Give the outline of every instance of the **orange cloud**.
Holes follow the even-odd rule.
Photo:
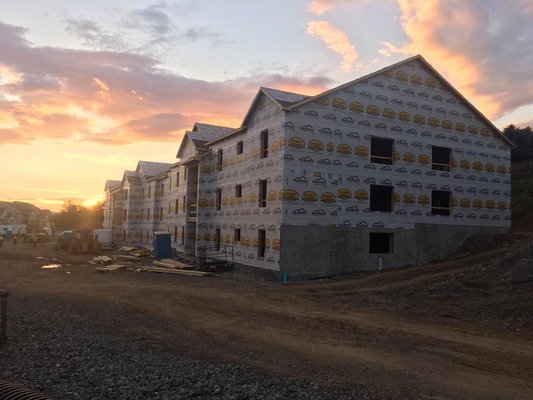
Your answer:
[[[468,99],[490,118],[495,118],[519,106],[533,102],[533,85],[530,78],[530,66],[533,61],[531,41],[519,41],[520,37],[531,37],[533,30],[529,22],[533,17],[533,7],[524,7],[525,2],[521,0],[496,3],[489,6],[484,1],[453,2],[442,0],[397,0],[401,13],[402,26],[409,39],[407,43],[397,45],[384,42],[380,53],[387,56],[397,53],[410,55],[421,54],[433,65]]]
[[[308,11],[316,15],[321,15],[328,11],[332,9],[334,5],[332,1],[322,0],[315,0],[310,3],[308,7]]]
[[[335,8],[340,4],[345,3],[343,4],[358,3],[363,4],[371,0],[314,0],[307,6],[307,11],[308,11],[316,15],[321,15],[325,13],[330,11]]]
[[[348,72],[358,57],[358,53],[356,49],[349,39],[346,33],[326,21],[320,20],[322,21],[312,21],[307,24],[307,33],[318,38],[324,42],[329,48],[342,57],[342,62],[340,67],[344,72]]]
[[[211,82],[185,77],[157,67],[158,61],[147,56],[125,52],[103,51],[90,51],[47,47],[45,51],[24,39],[25,30],[0,22],[0,143],[26,143],[39,139],[54,138],[74,138],[80,141],[119,145],[141,141],[166,141],[175,142],[197,121],[238,126],[257,90],[259,85],[287,88],[295,88],[300,91],[316,93],[329,80],[321,77],[304,78],[281,76],[274,74],[259,74],[223,82]]]

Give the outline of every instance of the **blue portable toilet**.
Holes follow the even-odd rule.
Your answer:
[[[166,232],[154,232],[153,246],[154,248],[154,256],[156,259],[167,258],[171,257],[171,237],[170,233]]]

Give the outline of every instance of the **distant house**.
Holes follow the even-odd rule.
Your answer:
[[[42,210],[31,204],[23,202],[2,202],[0,204],[0,227],[1,233],[9,232],[14,233],[39,232],[50,221],[51,213],[49,210]]]
[[[152,232],[161,230],[171,233],[173,248],[195,257],[202,246],[233,246],[236,261],[294,279],[304,279],[425,262],[444,258],[472,234],[508,231],[511,221],[510,141],[421,56],[416,56],[314,96],[309,96],[261,87],[239,127],[230,128],[197,123],[185,134],[177,153],[179,161],[173,164],[139,162],[136,171],[126,171],[120,185],[106,185],[106,203],[110,216],[106,221],[113,227],[116,243],[151,246]]]

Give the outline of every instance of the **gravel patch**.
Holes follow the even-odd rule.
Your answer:
[[[239,365],[198,361],[167,351],[163,351],[151,345],[148,339],[136,334],[126,336],[113,332],[120,324],[117,319],[128,318],[128,324],[142,324],[147,322],[140,315],[119,313],[101,305],[89,303],[79,300],[69,302],[55,298],[18,298],[12,295],[8,300],[8,341],[0,350],[0,379],[20,384],[58,399],[293,399],[389,399],[394,397],[389,393],[384,394],[366,386],[344,387],[323,379],[312,382],[268,375]]]

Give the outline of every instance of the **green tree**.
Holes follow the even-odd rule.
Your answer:
[[[79,204],[71,200],[65,200],[62,205],[61,210],[53,215],[52,220],[57,230],[72,230],[95,229],[102,227],[103,219],[103,206],[101,202],[89,208]]]

